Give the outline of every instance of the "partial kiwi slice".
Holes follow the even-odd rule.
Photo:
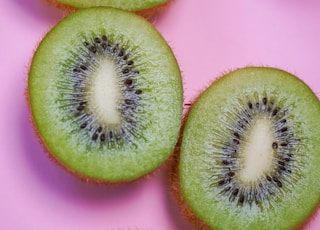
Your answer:
[[[320,103],[317,97],[306,84],[290,73],[278,69],[267,67],[247,67],[232,71],[217,80],[211,85],[199,96],[189,112],[183,130],[180,147],[174,160],[172,179],[172,191],[187,217],[200,229],[291,229],[298,226],[306,220],[316,208],[320,200]]]
[[[134,12],[143,10],[150,9],[161,6],[170,1],[168,0],[47,0],[51,3],[57,6],[67,6],[77,8],[77,9],[84,8],[99,6],[105,6],[110,7],[117,8],[129,11],[134,11]]]
[[[77,175],[86,180],[109,182],[131,181],[149,173],[154,170],[166,160],[174,148],[179,134],[181,120],[183,95],[182,82],[179,66],[171,49],[158,31],[145,19],[133,13],[113,8],[101,7],[82,9],[69,15],[50,30],[40,43],[33,57],[28,78],[28,97],[33,121],[39,136],[52,157],[67,169]]]

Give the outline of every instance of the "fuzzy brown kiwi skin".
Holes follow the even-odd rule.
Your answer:
[[[180,153],[184,130],[187,119],[190,111],[191,111],[192,107],[197,100],[200,95],[202,91],[197,96],[188,103],[184,103],[185,107],[185,111],[184,115],[182,119],[182,123],[179,135],[178,141],[173,152],[167,161],[166,167],[168,175],[169,185],[169,193],[177,205],[180,212],[185,219],[190,223],[198,230],[211,230],[211,228],[198,217],[194,213],[190,206],[186,202],[182,194],[179,176],[179,167]]]
[[[177,205],[179,209],[179,210],[185,219],[195,227],[195,229],[204,230],[210,230],[211,228],[207,225],[199,218],[195,215],[190,207],[186,202],[182,194],[180,186],[179,175],[179,166],[180,146],[178,145],[175,150],[171,157],[169,158],[168,162],[167,167],[169,178],[169,186],[170,184],[169,190],[170,194]]]
[[[64,11],[67,13],[71,13],[77,10],[75,7],[70,6],[66,4],[61,3],[56,0],[46,0],[51,6],[55,7]]]
[[[161,5],[148,9],[142,10],[135,12],[137,14],[147,19],[152,21],[153,19],[154,18],[161,13],[171,4],[173,0],[171,0]]]

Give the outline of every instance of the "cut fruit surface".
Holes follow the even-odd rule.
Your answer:
[[[214,229],[292,229],[303,223],[317,207],[320,201],[320,105],[319,100],[306,84],[291,74],[278,69],[262,67],[248,67],[233,71],[218,79],[201,94],[190,110],[183,131],[177,169],[177,182],[184,201],[192,215],[206,225]]]
[[[57,24],[44,38],[39,45],[32,60],[29,75],[27,93],[34,125],[40,138],[54,159],[71,172],[87,180],[114,182],[134,180],[153,171],[166,160],[174,148],[178,137],[181,121],[183,93],[181,77],[179,67],[172,51],[164,39],[152,25],[143,18],[132,13],[113,8],[97,7],[80,10],[68,16]]]

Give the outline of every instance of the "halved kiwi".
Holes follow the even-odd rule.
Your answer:
[[[171,49],[158,31],[145,19],[133,13],[113,8],[101,7],[95,7],[77,11],[60,21],[43,39],[39,45],[33,57],[29,73],[27,94],[30,106],[33,121],[38,134],[51,156],[68,170],[86,180],[109,182],[118,182],[134,180],[153,171],[166,160],[174,148],[178,137],[181,121],[183,95],[181,75],[177,62]]]
[[[61,7],[73,7],[78,9],[85,8],[101,6],[105,6],[110,7],[117,8],[129,11],[135,11],[133,12],[140,11],[150,9],[161,6],[170,1],[168,0],[47,0],[52,4]]]
[[[192,106],[184,125],[180,146],[171,165],[172,181],[172,191],[178,203],[187,217],[200,229],[292,229],[302,224],[318,206],[320,201],[320,103],[317,97],[306,84],[290,73],[278,69],[265,67],[246,67],[230,72],[217,80],[203,92]]]

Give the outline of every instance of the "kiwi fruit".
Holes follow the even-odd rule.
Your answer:
[[[301,226],[316,209],[320,200],[320,106],[319,99],[305,83],[297,77],[280,69],[269,67],[244,67],[229,72],[216,80],[200,94],[191,107],[185,119],[180,140],[170,166],[171,183],[171,190],[175,199],[185,216],[199,229],[291,229]]]
[[[129,11],[138,12],[156,8],[164,5],[170,1],[168,0],[47,0],[51,4],[61,8],[70,9],[77,9],[93,7],[100,6],[105,6],[110,7],[117,8]]]
[[[162,36],[146,19],[133,13],[115,8],[101,7],[94,7],[80,10],[68,15],[52,28],[42,39],[33,56],[29,72],[27,94],[33,124],[40,139],[52,158],[69,171],[83,180],[110,183],[125,182],[135,180],[154,171],[169,157],[177,142],[181,123],[183,96],[182,81],[179,67],[172,50]]]

